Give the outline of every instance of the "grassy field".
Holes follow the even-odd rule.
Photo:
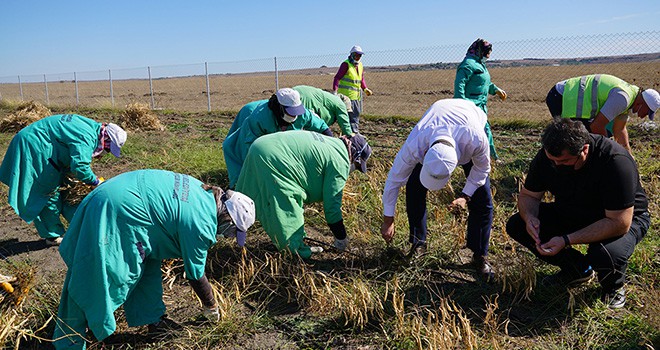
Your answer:
[[[630,125],[631,143],[650,202],[652,225],[644,241],[637,248],[628,269],[628,301],[624,309],[612,311],[599,301],[599,287],[595,284],[567,290],[546,289],[535,282],[556,269],[543,264],[507,237],[504,228],[507,218],[515,212],[516,196],[529,162],[540,146],[539,135],[546,122],[547,111],[538,108],[539,118],[516,118],[504,108],[524,109],[527,103],[540,104],[543,96],[512,97],[511,101],[491,103],[493,112],[501,110],[492,120],[496,144],[502,160],[491,172],[495,203],[495,215],[491,244],[491,258],[498,276],[492,284],[478,280],[469,266],[470,254],[465,248],[466,213],[452,213],[446,208],[454,194],[448,188],[429,195],[429,254],[411,262],[402,256],[408,251],[407,224],[402,194],[399,199],[395,242],[388,248],[379,233],[382,216],[380,197],[392,160],[415,122],[414,118],[367,116],[362,127],[374,150],[368,174],[352,173],[345,189],[343,211],[351,243],[351,252],[340,254],[330,249],[308,262],[278,253],[258,224],[250,231],[246,250],[239,250],[230,242],[222,241],[210,251],[207,270],[221,308],[222,320],[217,325],[199,320],[199,305],[185,281],[181,262],[174,260],[163,264],[165,297],[169,316],[184,326],[166,338],[151,338],[144,328],[127,328],[121,308],[117,313],[118,331],[103,343],[93,342],[89,348],[140,349],[569,349],[660,349],[660,267],[658,219],[660,188],[660,132],[635,119]],[[21,222],[6,203],[6,186],[0,187],[0,212],[2,216],[0,251],[9,257],[0,262],[0,269],[21,276],[20,303],[14,305],[9,297],[0,306],[0,341],[6,348],[49,349],[64,271],[56,249],[14,252],[7,245],[22,231],[30,242],[39,239],[32,227]],[[162,111],[158,113],[166,131],[130,133],[121,160],[108,157],[93,165],[96,172],[107,178],[126,171],[145,168],[160,168],[186,173],[211,183],[228,184],[220,145],[233,118],[233,113],[188,113]],[[329,245],[332,241],[319,204],[306,207],[306,229],[310,238]],[[100,121],[116,120],[121,110],[84,109],[77,112]],[[422,112],[435,100],[444,96],[426,95],[409,106]],[[452,175],[453,189],[460,189],[465,180],[461,170]],[[0,154],[4,154],[12,134],[0,134]],[[14,104],[0,104],[0,118],[13,111]],[[554,78],[538,81],[546,93]],[[514,90],[513,96],[521,96],[526,89],[522,85]],[[495,81],[505,72],[492,72]],[[74,112],[60,107],[52,112]]]

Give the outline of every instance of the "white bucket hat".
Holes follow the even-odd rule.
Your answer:
[[[115,157],[120,158],[120,153],[121,148],[125,144],[127,137],[126,131],[117,125],[112,123],[106,125],[105,130],[111,141],[110,144],[110,151]]]
[[[255,221],[255,206],[253,200],[246,195],[239,192],[230,190],[227,194],[231,197],[224,202],[228,212],[237,228],[236,237],[238,245],[242,247],[245,243],[246,239],[246,232]]]

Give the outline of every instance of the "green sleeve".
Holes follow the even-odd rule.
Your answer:
[[[182,258],[184,263],[184,268],[187,279],[197,280],[203,277],[204,275],[208,249],[216,242],[216,234],[217,223],[215,201],[212,194],[201,189],[191,184],[189,195],[188,202],[181,201],[180,221],[177,227]]]
[[[305,130],[313,131],[321,133],[330,127],[319,117],[308,111],[300,117],[307,118],[303,128]]]
[[[470,66],[466,64],[461,64],[458,69],[456,75],[454,85],[454,98],[466,99],[465,90],[466,85],[472,76],[473,72]]]
[[[337,106],[336,113],[336,121],[340,128],[343,134],[349,136],[354,135],[351,126],[350,127],[349,117],[345,106],[342,101],[341,106]]]
[[[491,83],[489,86],[489,93],[490,95],[494,95],[499,89],[494,83]]]

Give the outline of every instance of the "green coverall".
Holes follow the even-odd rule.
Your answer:
[[[235,131],[241,126],[245,119],[249,117],[253,111],[263,104],[267,104],[268,100],[264,99],[265,100],[259,100],[250,102],[245,105],[240,109],[231,126],[227,134],[228,137],[230,135]]]
[[[321,119],[308,110],[303,114],[297,117],[295,122],[284,127],[279,126],[275,116],[270,109],[267,104],[262,104],[256,108],[237,130],[227,136],[222,145],[230,183],[230,188],[234,187],[241,172],[241,168],[250,147],[255,140],[262,136],[280,131],[293,130],[308,130],[320,133],[328,129],[327,124]]]
[[[33,221],[38,233],[44,239],[60,237],[65,233],[60,217],[61,212],[69,222],[76,208],[63,204],[58,190],[68,172],[73,173],[76,178],[85,183],[93,183],[97,178],[90,167],[93,152],[97,148],[102,124],[88,118],[74,114],[50,116],[30,124],[15,135],[10,143],[0,168],[0,181],[9,186],[8,201],[18,215],[29,224]]]
[[[317,114],[320,118],[324,120],[328,126],[332,125],[336,122],[340,127],[342,134],[349,136],[353,135],[345,103],[337,96],[318,88],[310,86],[300,85],[292,88],[299,92],[303,105],[308,109]]]
[[[349,174],[350,166],[347,149],[342,140],[307,131],[290,131],[285,133],[277,133],[261,137],[254,142],[246,158],[236,187],[237,191],[242,192],[254,200],[256,209],[256,216],[271,239],[279,250],[287,249],[294,254],[308,259],[311,255],[311,249],[302,241],[306,234],[304,228],[303,205],[307,203],[323,202],[325,217],[327,224],[333,224],[342,220],[341,209],[343,190]]]
[[[75,333],[84,334],[87,326],[99,341],[115,332],[116,324],[113,312],[123,304],[128,325],[133,327],[157,322],[166,311],[162,298],[161,259],[182,258],[186,275],[189,280],[197,280],[203,277],[208,250],[216,241],[217,219],[216,203],[212,192],[203,190],[201,181],[186,175],[160,170],[137,170],[114,177],[100,185],[83,200],[71,222],[60,248],[60,253],[68,268],[58,311],[58,320],[53,339],[64,338],[54,343],[56,349],[84,349],[86,342]]]

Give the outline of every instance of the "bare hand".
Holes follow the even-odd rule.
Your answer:
[[[562,237],[556,236],[547,242],[541,245],[537,245],[537,250],[541,255],[548,256],[553,256],[560,252],[561,250],[565,248],[565,243]]]
[[[455,199],[450,203],[449,208],[451,211],[455,210],[458,208],[465,210],[467,205],[467,200],[464,198],[460,197]]]
[[[386,216],[384,216],[383,222],[381,228],[381,234],[384,240],[389,244],[392,240],[395,232],[394,227],[394,217]]]
[[[538,218],[534,217],[533,218],[529,218],[526,223],[526,227],[527,231],[534,240],[537,246],[537,247],[541,245],[541,242],[539,237],[540,227],[540,221]]]

